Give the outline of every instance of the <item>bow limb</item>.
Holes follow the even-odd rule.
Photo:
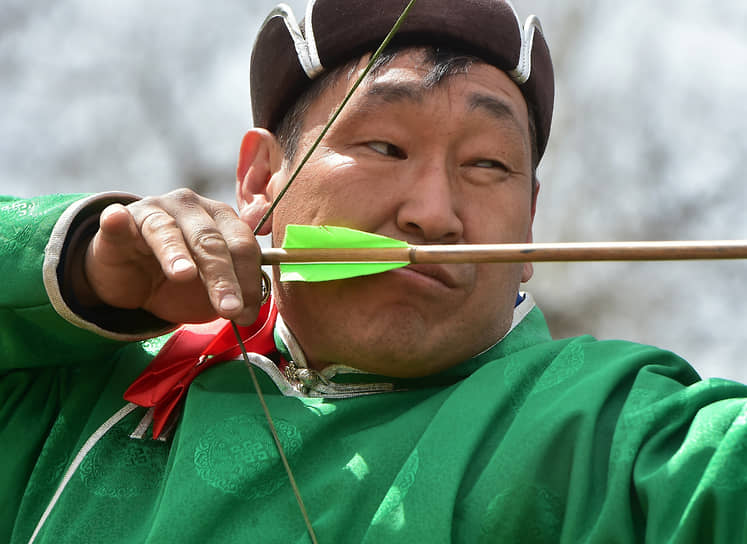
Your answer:
[[[317,138],[301,160],[285,185],[273,201],[271,205],[259,222],[254,231],[255,236],[269,218],[296,178],[303,167],[308,161],[323,139],[350,99],[372,68],[375,62],[399,30],[417,0],[410,0],[381,44],[371,57],[366,67],[355,82],[341,103],[334,112]],[[231,322],[238,342],[242,349],[242,354],[251,376],[259,400],[265,413],[267,422],[287,474],[310,537],[313,544],[317,544],[317,539],[290,466],[284,453],[282,445],[278,437],[269,409],[264,399],[253,369],[246,352],[243,348],[243,344],[236,325]]]

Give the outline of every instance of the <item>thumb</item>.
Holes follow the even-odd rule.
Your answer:
[[[128,249],[133,250],[141,255],[147,255],[152,253],[143,239],[132,215],[126,207],[120,204],[112,204],[103,210],[99,222],[99,231],[93,241],[92,252],[107,261],[130,259],[134,255]]]

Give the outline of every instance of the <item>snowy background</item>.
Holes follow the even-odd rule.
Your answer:
[[[744,127],[747,117],[747,3],[702,1],[516,0],[519,15],[539,14],[553,53],[557,77],[557,99],[553,136],[540,172],[542,187],[534,238],[539,241],[747,239],[747,176],[744,171],[747,149]],[[260,0],[183,1],[4,0],[0,12],[0,193],[28,196],[50,192],[85,192],[115,189],[150,195],[185,186],[232,204],[235,158],[241,136],[251,124],[247,70],[255,32],[275,2]],[[721,376],[747,381],[746,331],[747,261],[734,262],[539,264],[528,287],[544,310],[557,337],[589,332],[601,338],[621,338],[659,345],[684,355],[705,376]],[[301,17],[305,2],[287,1]]]

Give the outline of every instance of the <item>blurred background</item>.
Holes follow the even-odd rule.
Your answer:
[[[522,19],[531,13],[539,14],[553,53],[557,77],[556,112],[550,145],[540,170],[542,186],[535,229],[535,241],[747,239],[747,176],[744,170],[747,159],[747,2],[707,3],[701,0],[615,0],[518,0],[514,3]],[[268,0],[223,0],[216,2],[121,0],[4,0],[0,12],[0,193],[27,196],[45,193],[120,190],[153,195],[186,185],[210,197],[233,203],[235,161],[240,138],[251,123],[247,69],[255,33],[275,2]],[[601,338],[620,338],[658,345],[683,355],[703,374],[747,381],[746,337],[747,261],[649,263],[539,264],[528,287],[547,315],[555,337],[589,333]],[[287,1],[301,19],[305,1]]]

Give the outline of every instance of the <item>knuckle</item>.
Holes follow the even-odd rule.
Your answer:
[[[153,212],[144,217],[141,223],[141,230],[147,234],[154,234],[164,232],[162,231],[177,229],[177,224],[175,219],[170,215],[162,211],[153,211]]]
[[[184,246],[182,240],[176,236],[164,236],[159,243],[160,248],[159,252],[169,258],[174,258],[177,256],[182,256],[188,252]]]
[[[138,209],[143,208],[147,209],[151,207],[158,206],[158,201],[160,197],[152,196],[146,196],[134,202],[127,205],[127,208],[132,209]]]
[[[233,289],[234,287],[233,283],[228,280],[227,278],[223,277],[218,277],[210,280],[210,285],[211,289],[221,292],[229,291]]]
[[[203,256],[220,254],[225,253],[227,244],[221,233],[212,228],[197,229],[192,235],[190,242],[192,248]]]
[[[239,293],[235,284],[230,279],[223,276],[219,276],[208,281],[207,288],[213,293],[232,293],[238,295]]]
[[[229,249],[232,254],[254,260],[258,260],[260,255],[260,250],[257,244],[252,240],[245,237],[233,237],[227,241]]]
[[[165,194],[156,196],[147,196],[129,206],[146,210],[158,209],[159,210],[174,210],[180,207],[193,207],[199,202],[202,197],[189,188],[179,188]]]
[[[215,216],[219,216],[223,218],[229,219],[233,219],[237,217],[235,210],[229,205],[225,203],[218,201],[211,201],[211,205]]]
[[[194,204],[198,202],[201,197],[195,192],[192,189],[183,187],[184,188],[179,188],[172,191],[166,195],[179,202],[185,204]]]

